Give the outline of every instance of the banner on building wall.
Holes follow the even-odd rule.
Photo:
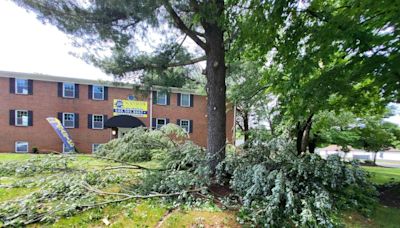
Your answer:
[[[57,118],[51,117],[46,118],[46,119],[53,128],[57,134],[63,142],[65,146],[65,150],[68,151],[73,151],[75,150],[75,146],[70,136],[60,121]]]
[[[113,104],[113,114],[114,116],[121,115],[128,115],[138,117],[142,117],[146,118],[148,113],[148,106],[146,101],[136,101],[128,100],[114,99]]]

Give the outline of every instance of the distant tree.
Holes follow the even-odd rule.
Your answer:
[[[318,114],[315,118],[315,122],[314,126],[312,130],[312,139],[314,139],[316,146],[320,146],[324,144],[335,144],[340,146],[342,151],[346,153],[350,151],[350,147],[357,145],[360,139],[360,134],[356,124],[358,124],[357,117],[353,114],[349,112],[343,112],[337,113],[330,111],[332,112],[322,112]]]
[[[394,137],[392,143],[391,143],[395,148],[400,149],[400,129],[399,125],[392,123],[388,122],[384,122],[383,124],[382,122],[382,127],[392,134]]]
[[[250,123],[251,119],[251,115],[257,115],[260,108],[264,112],[268,112],[264,106],[267,105],[270,99],[266,93],[267,87],[266,83],[263,80],[263,74],[260,72],[261,66],[256,66],[248,62],[241,63],[237,62],[235,63],[230,63],[229,68],[227,81],[228,89],[228,98],[235,104],[237,116],[236,123],[242,134],[243,132],[245,146],[250,137]]]
[[[395,137],[380,119],[371,118],[366,120],[365,119],[363,126],[359,127],[360,133],[360,145],[366,150],[374,153],[373,163],[376,164],[376,157],[378,152],[381,151],[386,150],[393,146],[393,142],[395,141]]]

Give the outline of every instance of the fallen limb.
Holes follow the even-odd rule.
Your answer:
[[[89,191],[91,191],[101,195],[113,195],[122,196],[138,199],[144,199],[162,197],[171,197],[180,195],[185,192],[188,193],[193,193],[200,192],[207,188],[203,188],[191,189],[180,192],[168,193],[156,193],[148,195],[133,195],[125,193],[121,193],[107,192],[101,190],[93,187],[86,183],[83,183],[82,186]]]
[[[124,169],[135,169],[144,170],[148,170],[148,168],[138,165],[130,165],[126,166],[117,166],[107,167],[103,169],[105,170],[109,170]]]

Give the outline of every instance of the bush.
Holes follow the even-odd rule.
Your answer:
[[[32,153],[37,154],[39,153],[39,151],[38,147],[32,147]]]
[[[367,174],[355,163],[344,163],[339,156],[332,156],[325,160],[314,154],[308,154],[300,157],[295,155],[295,150],[291,143],[275,142],[262,146],[250,148],[239,155],[230,155],[220,167],[220,177],[231,176],[230,186],[243,203],[239,216],[242,222],[249,222],[259,226],[288,227],[292,226],[331,227],[337,225],[336,217],[339,210],[346,209],[356,209],[368,214],[375,204],[376,190],[367,178]]]
[[[158,154],[163,153],[179,144],[183,143],[186,136],[186,134],[183,129],[173,124],[169,124],[164,126],[159,130],[150,131],[145,128],[134,128],[122,137],[111,141],[105,144],[101,145],[95,153],[95,155],[102,157],[106,157],[122,161],[131,162],[137,162],[148,161]]]

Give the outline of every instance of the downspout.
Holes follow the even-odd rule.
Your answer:
[[[149,129],[152,129],[152,118],[153,120],[152,116],[153,96],[152,87],[150,87],[150,98],[149,103],[150,103],[149,118]]]
[[[236,103],[235,101],[234,107],[234,111],[233,126],[233,130],[232,143],[235,147],[236,145],[236,117],[237,113],[235,112],[237,112],[236,107],[237,109],[236,104]]]

